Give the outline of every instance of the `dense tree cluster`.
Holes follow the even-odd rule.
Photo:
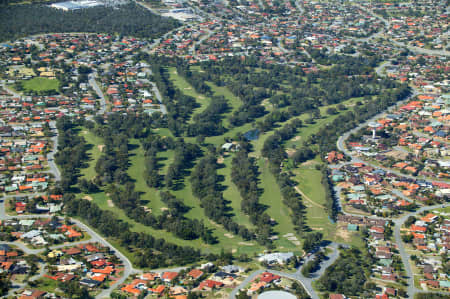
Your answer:
[[[255,238],[254,234],[248,230],[245,226],[237,224],[236,222],[232,220],[231,216],[227,211],[229,210],[226,205],[223,197],[223,193],[221,189],[219,177],[217,173],[217,158],[211,153],[199,160],[192,173],[191,177],[192,191],[194,195],[200,199],[202,208],[203,208],[207,217],[216,222],[223,225],[225,229],[232,232],[233,234],[238,235],[247,240]]]
[[[287,172],[282,172],[281,166],[285,158],[287,158],[283,143],[287,140],[291,139],[296,133],[298,128],[302,126],[302,120],[295,119],[280,129],[275,131],[273,135],[269,136],[264,143],[262,151],[262,155],[268,159],[270,163],[270,170],[275,177],[283,197],[283,203],[291,209],[291,218],[297,232],[301,233],[308,230],[305,220],[305,208],[302,202],[301,195],[295,190],[294,186],[295,184],[291,178],[291,174]]]
[[[164,211],[161,215],[157,216],[147,211],[141,202],[139,193],[135,191],[133,183],[129,182],[122,188],[114,187],[110,190],[110,196],[114,204],[124,211],[130,218],[138,222],[156,229],[164,229],[172,233],[181,239],[192,240],[201,237],[204,242],[210,244],[217,242],[212,235],[210,230],[206,228],[202,221],[185,218],[183,215],[188,211],[188,207],[180,200],[168,192],[161,192],[161,198],[170,208]]]
[[[158,268],[173,265],[182,265],[196,262],[202,258],[199,250],[196,250],[191,247],[184,247],[169,243],[162,239],[156,239],[151,235],[143,233],[137,233],[130,230],[130,225],[118,219],[112,212],[101,210],[96,204],[84,199],[77,199],[72,196],[65,196],[64,201],[66,210],[68,215],[82,217],[90,226],[94,227],[107,237],[116,238],[122,246],[127,248],[134,247],[139,251],[135,254],[135,262],[138,267],[143,267]]]
[[[152,120],[150,116],[143,114],[139,116],[134,114],[123,114],[115,113],[109,115],[105,124],[102,119],[98,119],[98,123],[93,132],[104,140],[104,145],[100,156],[96,163],[95,168],[97,174],[96,181],[99,185],[106,185],[114,182],[123,184],[129,180],[127,172],[129,164],[128,158],[130,149],[129,138],[143,138],[149,134],[149,130],[152,124]]]
[[[338,212],[338,209],[336,201],[334,199],[334,191],[332,182],[330,182],[330,178],[329,171],[328,167],[325,166],[321,168],[322,177],[321,181],[323,188],[324,186],[325,194],[325,209],[331,219],[335,220]]]
[[[222,135],[226,130],[222,123],[222,114],[227,112],[229,108],[227,101],[223,96],[213,96],[207,108],[203,112],[196,114],[193,119],[195,121],[187,127],[187,135],[193,137],[202,135],[203,136],[215,136]]]
[[[324,252],[320,251],[316,253],[313,259],[309,261],[303,266],[301,270],[302,274],[306,277],[310,277],[310,274],[314,272],[319,269],[320,264],[325,258]]]
[[[99,33],[99,32],[129,36],[152,38],[156,37],[180,25],[178,21],[170,18],[166,18],[156,15],[134,3],[134,1],[118,7],[96,7],[71,11],[64,11],[55,9],[42,4],[16,5],[0,5],[0,35],[2,40],[10,40],[25,36],[41,33],[64,32],[90,32]]]
[[[355,248],[342,250],[338,259],[330,266],[326,269],[324,274],[317,282],[317,287],[319,291],[323,292],[340,293],[345,294],[348,296],[355,296],[360,297],[364,291],[369,291],[368,287],[365,287],[369,277],[371,267],[373,263],[373,259],[368,252],[362,252]]]
[[[83,122],[80,120],[73,120],[70,118],[66,116],[59,118],[56,124],[59,133],[58,140],[58,150],[55,156],[55,162],[59,165],[61,172],[61,177],[60,186],[65,191],[69,191],[72,185],[76,184],[79,171],[87,157],[86,153],[87,149],[87,146],[84,138],[79,136],[76,127]]]
[[[177,73],[185,78],[185,79],[195,90],[197,92],[201,94],[205,94],[209,96],[213,95],[212,94],[210,86],[206,84],[207,76],[203,75],[202,73],[196,72],[192,72],[189,67],[189,65],[185,63],[185,60],[179,59],[177,59],[176,62],[177,69]]]
[[[240,193],[242,199],[241,204],[241,210],[250,217],[251,222],[255,225],[258,239],[262,244],[271,244],[270,237],[272,234],[272,222],[270,216],[265,211],[265,206],[259,203],[259,199],[261,191],[258,187],[258,170],[255,164],[255,159],[248,157],[248,154],[244,149],[236,153],[232,161],[231,177],[233,182],[237,187]]]
[[[192,111],[196,108],[200,106],[195,100],[195,98],[186,95],[178,89],[174,87],[173,83],[169,80],[169,76],[167,72],[167,69],[162,66],[161,62],[156,59],[158,58],[145,56],[148,59],[152,66],[153,76],[153,80],[156,84],[163,98],[163,102],[167,109],[167,123],[169,128],[175,136],[180,136],[186,129],[187,121],[191,119]]]
[[[198,145],[186,142],[182,139],[178,139],[174,144],[174,153],[175,151],[174,159],[172,163],[169,167],[166,174],[165,179],[165,186],[171,189],[177,189],[181,187],[181,181],[187,174],[186,170],[192,167],[195,160],[202,155],[202,152]]]
[[[312,232],[310,233],[309,233],[305,236],[303,245],[303,249],[305,252],[309,252],[315,249],[321,244],[323,235],[321,232]]]
[[[10,276],[5,272],[4,272],[0,274],[0,295],[2,296],[6,296],[8,293],[9,288],[10,290],[11,285]]]

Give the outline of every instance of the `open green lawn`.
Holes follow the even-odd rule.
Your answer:
[[[224,180],[221,184],[226,188],[223,194],[225,199],[230,202],[229,205],[232,209],[233,216],[233,220],[242,225],[244,225],[249,228],[253,228],[254,227],[250,220],[249,216],[243,213],[241,209],[241,203],[242,199],[240,195],[239,191],[236,186],[231,180],[231,168],[232,156],[226,156],[223,162],[224,167],[218,170],[218,174],[224,176]]]
[[[184,215],[188,218],[202,220],[213,232],[219,243],[212,245],[206,245],[200,240],[183,240],[164,230],[156,230],[131,220],[123,211],[113,206],[107,195],[103,192],[91,194],[92,200],[103,209],[109,210],[116,214],[118,218],[131,224],[133,231],[148,233],[157,238],[162,238],[172,243],[184,246],[191,246],[202,249],[203,252],[211,252],[218,253],[223,249],[239,254],[243,253],[252,254],[261,252],[265,250],[254,241],[246,242],[240,237],[231,235],[220,225],[214,223],[206,217],[198,199],[193,196],[188,175],[184,180],[182,189],[171,192],[183,201],[191,209]],[[260,173],[260,187],[264,190],[259,201],[267,207],[266,213],[278,223],[274,227],[274,232],[278,234],[279,239],[274,242],[278,250],[292,250],[299,253],[301,247],[283,236],[289,232],[296,236],[290,215],[290,209],[283,204],[281,193],[274,177],[270,172],[266,159],[260,157],[260,153],[264,140],[274,132],[270,131],[261,136],[259,140],[253,142],[255,150]],[[327,214],[321,206],[324,202],[325,195],[321,182],[321,173],[314,168],[314,163],[322,163],[318,160],[313,163],[306,164],[294,169],[295,179],[299,183],[298,187],[310,198],[312,202],[304,201],[307,208],[307,223],[309,227],[323,232],[326,239],[360,246],[360,238],[353,238],[345,240],[336,235],[336,225],[330,222]],[[166,206],[161,200],[158,189],[148,187],[144,179],[145,165],[144,151],[138,140],[131,139],[130,142],[134,149],[130,151],[130,166],[127,173],[135,182],[137,191],[143,192],[141,198],[154,214],[159,215]],[[223,176],[224,197],[233,214],[233,219],[240,224],[253,228],[248,216],[242,213],[240,208],[241,198],[236,186],[231,182],[231,167],[232,155],[223,158],[223,168],[218,169],[218,174]],[[300,138],[294,138],[287,142],[287,147],[299,146],[309,136],[315,133],[324,125],[334,119],[337,115],[328,116],[325,112],[328,107],[321,108],[322,117],[312,124],[306,124],[300,130],[299,134]],[[94,166],[101,153],[99,146],[103,141],[91,133],[81,129],[81,133],[92,146],[88,152],[90,157],[89,166],[82,170],[82,175],[91,179],[95,174]],[[201,106],[194,113],[204,111],[210,100],[199,94],[181,77],[175,73],[176,68],[169,68],[170,77],[173,82],[183,93],[195,97]],[[222,136],[207,137],[204,142],[218,146],[222,145],[226,137],[233,137],[238,133],[244,133],[253,128],[254,124],[246,124],[240,127],[233,128]],[[239,99],[233,96],[227,88],[208,83],[216,95],[223,95],[228,99],[232,110],[239,109],[241,103]],[[160,173],[165,174],[174,157],[174,151],[164,151],[157,154],[161,166]],[[162,136],[174,137],[168,129],[163,128],[153,131]],[[130,250],[119,246],[119,249],[129,256],[133,256]],[[184,138],[186,142],[196,143],[195,138]],[[308,119],[308,115],[304,114],[298,117],[303,120]],[[351,99],[344,104],[352,103],[355,99]],[[298,241],[302,241],[297,235]]]
[[[152,188],[148,187],[144,178],[145,166],[145,153],[139,141],[135,139],[131,139],[129,144],[135,147],[130,153],[130,166],[128,170],[128,174],[132,180],[133,179],[135,183],[136,191],[141,192],[141,199],[149,202],[145,205],[151,208],[153,214],[160,215],[162,211],[166,206],[161,200],[159,194],[159,190]]]
[[[222,96],[226,98],[228,102],[229,107],[230,107],[229,111],[225,114],[224,115],[224,122],[223,122],[225,127],[229,127],[229,123],[228,118],[234,111],[238,111],[242,104],[242,101],[237,97],[226,87],[222,86],[218,86],[211,82],[206,82],[207,85],[211,87],[212,92],[217,96]]]
[[[29,91],[33,91],[37,92],[44,91],[49,91],[54,90],[56,93],[59,89],[59,81],[56,79],[50,79],[42,77],[36,77],[30,80],[22,81],[22,83],[24,90]]]
[[[260,203],[267,206],[266,211],[271,218],[275,220],[277,224],[274,227],[274,232],[278,233],[280,239],[274,243],[277,245],[286,248],[294,249],[299,248],[284,237],[282,236],[288,233],[292,233],[295,235],[294,227],[291,220],[289,208],[282,202],[282,195],[274,177],[270,171],[268,161],[263,158],[258,159],[258,163],[260,174],[260,185],[264,190],[260,198]]]
[[[324,210],[325,198],[325,191],[321,183],[322,173],[318,170],[316,170],[312,164],[308,165],[303,165],[293,171],[295,175],[295,180],[299,183],[297,187],[312,201],[303,198],[303,203],[306,207],[307,225],[313,230],[321,231],[326,239],[334,240],[336,225],[331,222],[326,211]]]
[[[38,289],[43,291],[52,292],[53,294],[58,287],[58,281],[44,277],[42,277],[35,281],[36,285],[36,289]]]
[[[200,113],[205,110],[210,102],[210,98],[209,98],[204,95],[197,93],[193,87],[180,75],[177,72],[176,67],[169,67],[168,70],[170,79],[176,88],[180,89],[180,91],[186,95],[194,97],[196,101],[200,106],[194,110],[192,114],[191,120],[192,122],[192,117],[196,114]]]
[[[162,238],[172,243],[184,246],[192,246],[196,248],[201,248],[203,252],[210,252],[219,253],[223,249],[240,254],[244,253],[251,254],[262,251],[264,249],[255,242],[246,242],[240,237],[229,234],[223,227],[212,222],[206,217],[198,199],[193,196],[189,179],[184,180],[184,188],[177,191],[172,191],[172,193],[183,200],[185,204],[191,208],[186,217],[193,219],[200,219],[213,231],[213,235],[218,239],[219,243],[212,245],[206,245],[200,239],[191,241],[187,240],[183,240],[163,230],[157,230],[134,221],[127,216],[123,210],[119,209],[113,205],[107,194],[103,191],[93,194],[80,194],[81,197],[89,198],[101,208],[113,212],[119,219],[132,224],[132,231],[148,233],[157,238]],[[129,143],[135,147],[130,152],[130,166],[128,170],[128,174],[135,182],[137,191],[142,191],[141,199],[148,200],[147,206],[156,214],[161,214],[161,208],[166,206],[160,199],[158,190],[147,186],[143,176],[145,170],[144,155],[144,151],[138,140],[131,139]],[[100,155],[100,152],[95,153],[94,149],[101,143],[101,139],[84,130],[80,130],[80,134],[84,135],[87,142],[93,146],[89,151],[91,158],[96,155]],[[162,174],[173,159],[174,152],[170,151],[158,153],[158,158],[164,158],[160,161],[163,165],[161,172]],[[95,175],[95,169],[90,167],[81,170],[87,178],[91,175]],[[131,252],[126,248],[119,246],[120,250],[133,260]],[[226,178],[225,184],[228,185],[230,181],[229,171],[226,167],[224,175]],[[237,191],[235,186],[231,185],[227,194],[235,195]],[[248,217],[239,213],[236,217],[247,217],[248,222]],[[236,200],[233,204],[237,207],[240,203]],[[113,245],[118,245],[112,240]],[[227,161],[231,164],[231,159]],[[94,164],[91,159],[90,163]]]
[[[87,163],[89,167],[85,168],[81,168],[80,172],[83,177],[88,180],[92,180],[96,176],[95,167],[97,161],[101,154],[101,151],[103,144],[102,138],[95,135],[89,130],[85,128],[81,128],[81,132],[80,133],[84,138],[88,144],[89,148],[87,152],[89,159]]]
[[[201,208],[195,207],[190,211],[188,216],[198,219],[204,219],[205,224],[213,230],[213,235],[218,238],[219,243],[212,245],[204,244],[201,239],[193,240],[183,240],[163,230],[157,230],[136,222],[128,217],[123,210],[119,209],[110,203],[108,196],[103,192],[98,192],[100,193],[90,194],[90,195],[93,200],[101,209],[113,212],[119,219],[128,223],[132,226],[130,230],[138,232],[144,232],[149,234],[156,238],[162,238],[169,242],[182,246],[192,246],[201,250],[206,253],[210,252],[219,253],[223,249],[227,251],[232,251],[238,254],[246,253],[250,254],[264,250],[254,242],[250,243],[245,242],[242,238],[235,236],[225,237],[226,232],[222,227],[206,219]],[[129,250],[119,246],[120,249],[129,256],[131,256]],[[193,200],[192,198],[184,202],[190,206],[189,202]]]

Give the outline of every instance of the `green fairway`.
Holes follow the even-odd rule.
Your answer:
[[[159,194],[159,190],[152,188],[148,187],[144,178],[145,166],[145,153],[139,141],[135,139],[130,139],[130,145],[135,147],[130,153],[130,166],[128,169],[128,174],[135,183],[135,190],[141,193],[141,200],[149,203],[145,204],[150,208],[155,215],[160,215],[166,206],[161,200]]]
[[[322,174],[319,170],[316,170],[312,164],[308,165],[303,165],[294,170],[295,180],[299,183],[297,187],[308,197],[306,199],[303,195],[303,203],[306,207],[307,225],[313,230],[317,230],[322,232],[325,239],[334,240],[336,225],[331,222],[325,209],[325,191],[323,185],[321,184]]]
[[[241,209],[241,203],[242,199],[240,195],[239,191],[236,186],[231,180],[231,168],[232,156],[229,156],[224,159],[223,163],[224,167],[218,170],[218,174],[224,176],[224,180],[222,183],[226,188],[223,194],[225,199],[230,202],[229,205],[233,208],[232,213],[234,214],[233,219],[235,221],[239,224],[244,225],[248,228],[252,228],[254,227],[250,221],[249,216],[243,213]]]
[[[95,167],[97,161],[101,154],[101,150],[103,146],[102,138],[96,136],[90,131],[85,128],[81,128],[81,134],[89,145],[90,148],[88,149],[87,154],[89,158],[87,163],[89,167],[80,169],[81,176],[88,180],[92,180],[96,176]]]
[[[133,231],[149,233],[156,238],[162,238],[174,244],[185,246],[192,246],[196,248],[202,248],[202,252],[207,252],[219,253],[223,249],[239,254],[245,253],[250,254],[260,252],[264,249],[254,241],[248,242],[237,236],[233,236],[220,225],[214,223],[206,217],[198,199],[192,195],[191,186],[188,178],[184,181],[185,187],[179,191],[170,191],[182,200],[190,209],[186,216],[187,218],[203,220],[206,226],[212,230],[214,235],[219,241],[217,244],[211,245],[204,244],[201,239],[195,240],[183,240],[164,230],[157,230],[136,222],[127,216],[124,211],[115,207],[110,199],[103,191],[93,194],[81,194],[82,197],[92,200],[102,209],[111,211],[122,221],[130,223]],[[128,170],[128,174],[134,181],[136,186],[136,190],[141,192],[141,199],[149,202],[145,204],[157,215],[161,214],[166,205],[161,200],[157,189],[148,187],[143,176],[145,169],[145,160],[144,151],[138,140],[132,138],[129,143],[134,147],[130,152],[130,166]],[[88,179],[95,177],[95,163],[101,153],[99,146],[102,142],[101,138],[96,136],[91,132],[81,129],[80,133],[91,147],[88,152],[90,159],[87,168],[82,169],[82,175]],[[226,178],[225,185],[231,184],[226,196],[231,196],[237,213],[235,217],[242,218],[243,224],[249,224],[248,217],[239,212],[241,210],[236,208],[240,205],[240,201],[233,197],[237,194],[239,196],[237,189],[230,181],[229,168],[225,168],[220,170]],[[159,152],[157,157],[161,158],[162,167],[160,172],[165,173],[169,164],[173,161],[174,151]],[[123,247],[119,247],[127,256],[132,257],[132,251]],[[227,161],[231,163],[231,158]]]
[[[22,81],[23,90],[28,91],[41,92],[46,91],[53,91],[58,92],[59,88],[59,81],[56,79],[50,79],[42,77],[36,77],[30,80]]]
[[[315,169],[315,165],[324,163],[317,158],[306,162],[293,170],[295,176],[294,180],[298,183],[297,187],[306,196],[302,196],[303,202],[306,208],[307,225],[314,231],[322,231],[324,239],[340,243],[348,244],[357,247],[363,247],[364,243],[359,232],[351,233],[339,227],[336,223],[332,223],[325,209],[325,191],[323,185],[321,184],[322,174],[320,170]]]
[[[238,97],[234,96],[230,90],[226,87],[222,86],[218,86],[211,82],[206,82],[207,85],[211,87],[212,92],[217,96],[222,96],[226,98],[230,107],[230,111],[225,114],[224,115],[223,122],[225,127],[229,127],[229,123],[228,118],[234,111],[238,111],[242,104],[242,102]]]
[[[200,113],[205,110],[210,102],[210,98],[209,98],[204,95],[197,93],[193,87],[181,76],[177,72],[176,67],[169,67],[168,70],[170,79],[176,88],[177,88],[184,94],[195,98],[196,101],[200,106],[194,110],[191,117],[192,122],[192,117],[196,114]]]
[[[282,196],[275,178],[270,171],[268,161],[261,157],[258,161],[259,169],[261,173],[260,176],[261,186],[264,190],[264,191],[260,199],[260,203],[267,206],[267,212],[269,216],[275,220],[277,224],[274,227],[274,231],[279,234],[280,240],[275,243],[281,243],[283,247],[296,247],[293,243],[285,239],[283,235],[287,233],[292,233],[295,235],[294,227],[291,220],[289,208],[282,202]]]
[[[121,220],[130,224],[132,231],[148,233],[149,234],[156,238],[162,238],[169,242],[182,246],[192,246],[200,249],[205,253],[213,252],[214,253],[219,253],[222,249],[240,254],[244,253],[251,254],[260,252],[264,249],[255,243],[257,242],[245,242],[242,238],[228,234],[222,227],[214,223],[213,223],[204,216],[202,209],[198,208],[197,207],[191,210],[191,216],[197,219],[204,219],[206,225],[213,230],[213,235],[218,238],[219,243],[212,245],[205,244],[201,239],[193,240],[183,240],[164,230],[157,230],[136,222],[127,216],[124,211],[114,206],[107,195],[103,192],[93,194],[89,194],[95,204],[96,203],[101,209],[111,211]],[[129,250],[123,249],[125,252]],[[186,201],[185,203],[189,205]]]

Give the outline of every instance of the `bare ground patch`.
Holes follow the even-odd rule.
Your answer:
[[[312,230],[318,231],[322,231],[323,229],[323,227],[311,227]]]
[[[93,201],[93,198],[91,196],[87,195],[82,198],[89,201]]]
[[[313,166],[318,164],[320,163],[314,160],[310,160],[308,161],[307,161],[301,164],[303,166]]]
[[[254,246],[254,243],[250,242],[240,242],[237,244],[241,245],[246,246]]]
[[[372,215],[371,214],[355,208],[350,205],[346,204],[345,203],[345,207],[344,211],[345,211],[352,214],[358,214],[368,216]]]
[[[342,238],[343,240],[347,241],[347,242],[351,240],[351,232],[350,232],[345,229],[340,225],[337,229],[336,232],[336,237]]]
[[[288,157],[292,157],[296,151],[295,149],[286,149],[286,151],[285,151],[288,156]]]
[[[97,146],[99,151],[102,152],[105,145],[101,144],[103,145],[99,145]]]
[[[114,204],[111,199],[108,199],[107,201],[108,207],[114,207]]]

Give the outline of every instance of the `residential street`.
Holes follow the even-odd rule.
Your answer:
[[[94,90],[100,99],[100,108],[96,113],[97,115],[101,115],[105,113],[106,109],[106,100],[103,93],[101,89],[98,85],[95,79],[97,77],[97,73],[89,74],[89,83],[90,85]]]
[[[312,273],[310,278],[304,277],[301,272],[302,267],[309,261],[315,258],[315,253],[311,255],[304,260],[302,265],[298,267],[296,273],[287,273],[279,271],[267,269],[265,270],[258,270],[253,272],[239,285],[231,291],[229,298],[234,299],[239,292],[239,290],[244,288],[252,281],[263,272],[267,272],[294,280],[298,281],[305,289],[312,299],[319,299],[319,297],[315,291],[312,285],[313,282],[322,276],[326,269],[327,268],[336,261],[339,256],[339,252],[338,247],[343,244],[331,243],[327,247],[331,249],[332,253],[328,255],[326,260],[322,261],[320,265],[320,269]]]

